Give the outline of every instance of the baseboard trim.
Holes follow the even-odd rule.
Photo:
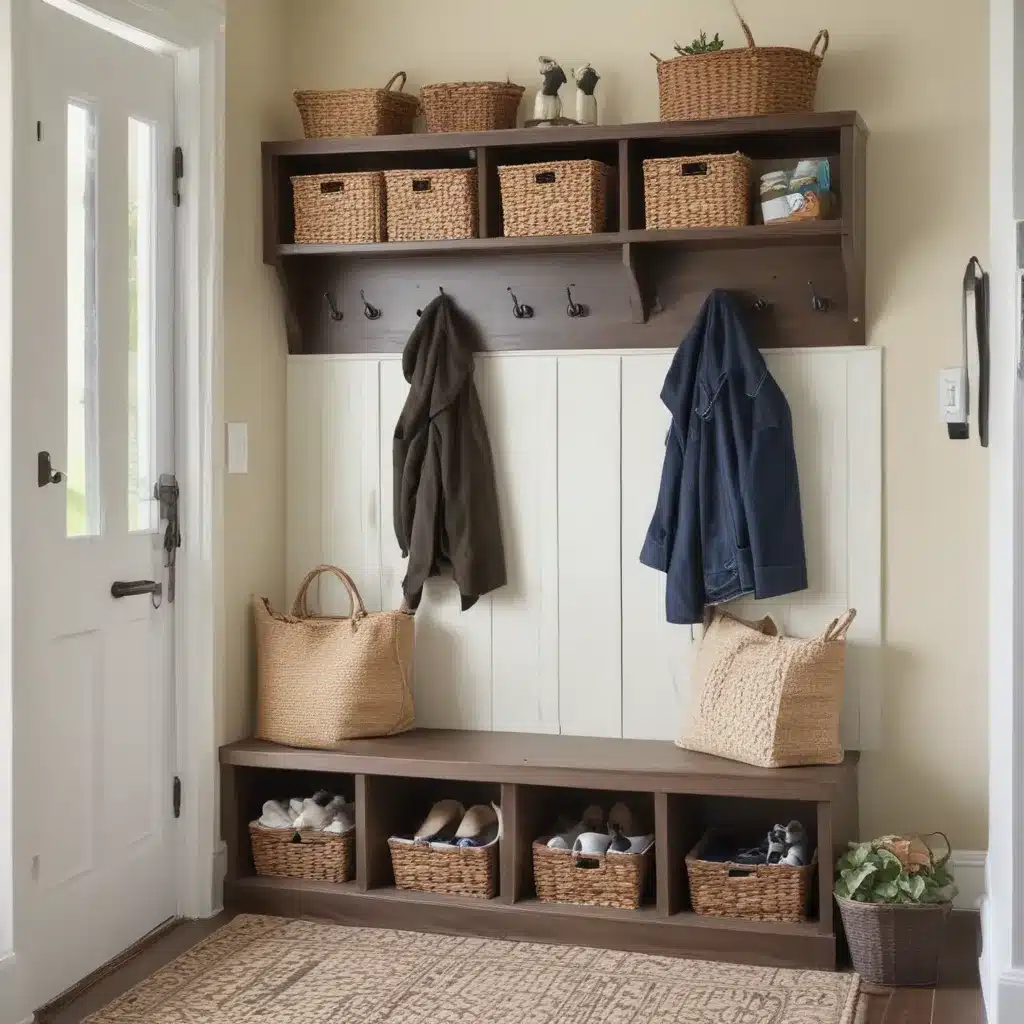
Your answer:
[[[959,892],[954,904],[955,908],[967,910],[979,910],[986,891],[986,877],[987,851],[956,850],[952,853],[950,864]]]

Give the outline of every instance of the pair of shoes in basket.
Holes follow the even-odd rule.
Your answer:
[[[289,800],[269,800],[263,804],[259,825],[266,828],[293,830],[297,831],[307,829],[337,834],[344,834],[355,827],[355,804],[342,797],[321,789],[310,798],[293,798]]]
[[[471,806],[468,810],[459,801],[447,799],[436,802],[413,836],[414,842],[423,844],[438,843],[464,848],[485,847],[495,842],[500,836],[501,827],[500,808],[494,804],[488,805],[480,804]]]
[[[597,805],[587,807],[579,821],[575,823],[562,819],[556,827],[556,833],[547,843],[548,848],[570,850],[577,854],[593,855],[608,853],[644,853],[655,840],[652,834],[638,835],[634,815],[624,803],[618,802],[612,806],[606,817],[603,809]]]
[[[760,845],[740,852],[735,858],[737,863],[746,864],[780,864],[792,866],[805,866],[809,863],[808,856],[808,841],[806,831],[800,821],[792,820],[785,826],[778,824],[774,825]]]

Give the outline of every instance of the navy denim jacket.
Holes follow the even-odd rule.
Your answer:
[[[709,294],[691,330],[676,353],[660,396],[672,415],[657,506],[641,552],[641,562],[667,574],[666,618],[673,623],[701,623],[705,605],[721,603],[749,594],[764,598],[806,589],[807,579],[797,468],[789,406],[783,393],[769,372],[759,351],[751,344],[728,293],[717,290]]]

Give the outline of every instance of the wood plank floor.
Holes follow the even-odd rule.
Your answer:
[[[863,1016],[857,1024],[985,1024],[978,975],[978,914],[954,913],[951,918],[940,968],[939,986],[935,989],[906,989],[890,990],[863,985]],[[229,920],[232,915],[222,914],[208,921],[186,922],[160,938],[133,959],[80,995],[73,1001],[38,1018],[38,1024],[80,1024],[87,1017],[185,951]]]

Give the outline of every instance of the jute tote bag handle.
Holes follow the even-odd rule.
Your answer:
[[[820,639],[825,642],[837,641],[843,639],[846,635],[856,616],[856,609],[851,608],[841,616],[833,620],[821,635]]]
[[[307,598],[309,588],[315,579],[324,573],[332,574],[341,581],[351,600],[351,617],[353,624],[368,614],[356,584],[345,571],[336,566],[321,564],[309,572],[300,585],[291,609],[291,616],[298,619],[321,618],[336,618],[336,617],[313,615],[308,611]]]

